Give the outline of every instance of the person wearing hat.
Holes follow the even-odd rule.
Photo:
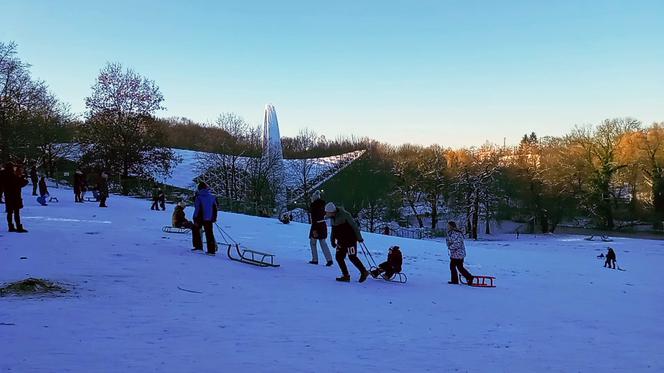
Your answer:
[[[184,210],[186,206],[185,202],[180,202],[175,206],[172,218],[172,226],[176,228],[192,229],[193,225],[192,221],[187,220]]]
[[[198,191],[195,198],[194,206],[195,208],[193,216],[192,237],[194,247],[192,251],[203,251],[203,246],[200,229],[204,229],[206,238],[208,255],[215,255],[217,247],[213,229],[213,224],[217,219],[218,210],[215,196],[210,191],[206,183],[200,182],[198,185]]]
[[[457,228],[457,224],[453,221],[449,221],[446,242],[448,247],[450,259],[450,263],[451,281],[447,282],[450,284],[459,284],[459,278],[457,270],[465,277],[468,285],[472,285],[473,281],[473,277],[464,267],[464,260],[466,253],[463,233]]]
[[[352,215],[342,207],[337,207],[334,203],[330,202],[325,205],[326,216],[332,219],[331,243],[333,248],[337,248],[335,257],[343,275],[335,280],[342,282],[350,282],[350,277],[348,269],[345,262],[346,255],[348,255],[349,259],[360,272],[359,282],[362,283],[367,279],[369,273],[357,256],[357,248],[358,242],[362,243],[364,241],[358,226]]]
[[[107,208],[106,201],[109,196],[108,177],[108,173],[102,172],[97,186],[97,190],[99,198],[99,207],[103,208]]]
[[[310,214],[311,226],[309,235],[312,258],[312,260],[308,263],[316,265],[318,264],[318,256],[317,243],[320,244],[321,249],[326,259],[326,266],[332,266],[333,264],[331,253],[326,241],[328,233],[327,230],[327,224],[325,220],[325,201],[322,197],[320,191],[316,191],[311,195]]]
[[[29,183],[22,171],[22,169],[16,166],[12,162],[8,162],[5,166],[2,177],[5,196],[5,203],[7,215],[8,228],[9,232],[27,233],[22,224],[20,218],[20,211],[23,207],[21,189]]]

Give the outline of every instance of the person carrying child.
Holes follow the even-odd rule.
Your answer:
[[[608,247],[608,252],[607,252],[604,266],[606,269],[606,267],[614,269],[616,269],[616,255],[614,250],[610,247]]]
[[[382,263],[376,268],[371,271],[372,278],[377,278],[382,272],[384,279],[389,279],[397,273],[401,272],[403,259],[402,254],[398,246],[393,246],[389,248],[388,253],[387,261]]]

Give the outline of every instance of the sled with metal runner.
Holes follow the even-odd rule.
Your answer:
[[[163,227],[162,228],[162,232],[167,233],[182,234],[186,234],[191,232],[191,230],[187,228],[180,228],[169,226],[165,226]]]
[[[227,255],[229,259],[235,261],[260,267],[279,267],[280,265],[275,263],[275,255],[254,250],[243,247],[218,225],[215,224],[221,235],[222,242],[219,242],[219,244],[227,246]]]
[[[360,243],[360,247],[364,255],[369,267],[370,272],[379,268],[371,253],[364,243]],[[392,282],[404,284],[407,282],[407,277],[405,273],[401,272],[397,272],[390,276],[385,276],[385,274],[381,274],[380,277],[389,282]],[[375,278],[378,279],[378,277]]]

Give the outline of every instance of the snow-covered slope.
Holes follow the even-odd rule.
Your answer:
[[[276,269],[253,267],[229,261],[223,254],[213,258],[190,252],[190,236],[162,234],[160,227],[170,221],[170,212],[150,212],[148,201],[112,196],[107,210],[90,203],[74,206],[71,190],[52,190],[62,201],[43,208],[25,194],[24,224],[31,232],[23,235],[0,232],[0,283],[34,276],[70,283],[75,291],[56,298],[0,298],[0,372],[378,372],[467,371],[478,372],[663,371],[664,311],[664,241],[618,239],[612,245],[625,272],[605,269],[596,257],[608,244],[584,241],[581,237],[527,237],[514,241],[468,242],[468,267],[473,273],[497,275],[497,289],[484,289],[448,285],[448,258],[443,244],[366,234],[366,243],[382,259],[389,244],[402,246],[409,281],[405,286],[372,279],[358,285],[356,270],[351,266],[353,283],[336,283],[337,267],[309,266],[308,226],[299,224],[282,225],[275,220],[221,213],[220,224],[237,239],[254,248],[274,252],[282,266]]]
[[[198,166],[200,158],[207,153],[180,149],[172,149],[181,160],[179,164],[175,166],[170,177],[161,180],[163,183],[182,188],[193,188],[193,180],[199,176],[198,170],[201,170]],[[353,152],[334,156],[312,159],[311,169],[308,176],[313,182],[326,173],[331,171],[340,166],[341,163],[351,161],[356,159],[362,155],[365,151],[357,151]],[[285,183],[287,187],[293,187],[298,185],[299,175],[297,175],[298,169],[298,161],[291,159],[284,159],[285,179]],[[238,162],[242,165],[244,162],[242,157]]]

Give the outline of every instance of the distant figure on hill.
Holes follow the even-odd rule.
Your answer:
[[[458,229],[456,224],[453,220],[448,223],[448,229],[446,242],[448,247],[450,258],[450,263],[451,281],[447,282],[450,284],[459,284],[459,279],[457,269],[465,278],[470,286],[473,282],[473,277],[464,267],[464,260],[466,253],[463,233]]]
[[[609,247],[606,256],[604,267],[613,268],[611,269],[616,269],[616,255],[613,249]]]
[[[292,215],[288,212],[285,212],[281,214],[279,218],[279,221],[284,224],[289,224],[293,219]]]
[[[99,207],[103,208],[107,208],[106,201],[109,196],[108,178],[108,174],[101,172],[100,179],[97,186],[97,190],[99,202]]]
[[[316,191],[311,195],[310,214],[311,225],[309,235],[312,258],[309,263],[316,265],[318,264],[318,256],[317,243],[319,244],[326,260],[326,266],[332,266],[333,264],[331,253],[326,241],[328,235],[327,224],[325,220],[325,200],[323,199],[320,191]]]
[[[184,210],[186,206],[185,202],[180,202],[175,206],[172,218],[172,226],[176,228],[193,229],[193,223],[186,219],[185,211]]]
[[[7,215],[8,231],[10,232],[27,233],[22,224],[20,218],[20,211],[23,207],[23,202],[21,193],[21,189],[29,184],[25,176],[21,167],[17,167],[13,162],[7,162],[1,178],[5,195],[5,202]]]
[[[385,279],[389,279],[395,274],[401,272],[402,268],[403,258],[399,246],[393,246],[389,248],[388,253],[387,261],[382,263],[375,269],[371,271],[372,278],[376,278],[382,273]]]
[[[42,206],[46,206],[47,205],[46,201],[46,197],[50,196],[49,195],[49,194],[46,182],[45,176],[42,175],[38,183],[39,195],[40,196],[36,199]]]
[[[192,238],[194,247],[192,251],[203,250],[203,246],[200,229],[204,229],[206,238],[208,255],[215,255],[217,247],[212,225],[217,221],[218,207],[217,209],[216,198],[209,189],[206,183],[200,182],[198,185],[198,190],[194,204],[195,209],[193,216]]]
[[[75,202],[78,203],[82,203],[83,201],[83,190],[85,186],[85,178],[82,171],[80,170],[76,170],[74,174],[73,181],[73,186],[75,197]]]
[[[364,242],[358,226],[351,214],[341,207],[336,207],[334,203],[330,202],[325,205],[325,215],[332,218],[332,224],[331,243],[333,248],[336,248],[336,259],[343,275],[335,280],[342,282],[350,282],[350,276],[345,261],[346,254],[349,259],[360,272],[359,282],[361,283],[365,281],[369,274],[361,261],[357,256],[357,244]]]
[[[39,182],[37,169],[36,165],[31,166],[30,174],[30,178],[32,183],[33,189],[32,194],[33,196],[37,196],[38,182]]]
[[[160,206],[162,211],[165,211],[165,195],[162,189],[158,188],[153,191],[152,199],[153,203],[152,202],[151,210],[154,210],[159,211]]]

